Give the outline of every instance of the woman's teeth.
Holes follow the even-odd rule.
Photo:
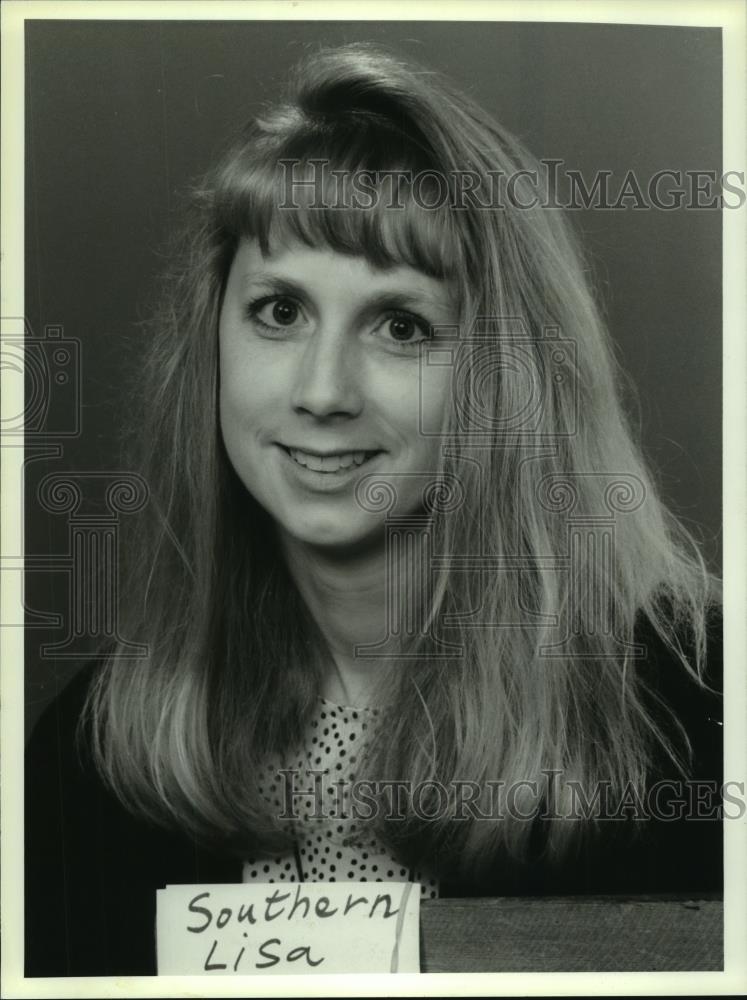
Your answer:
[[[352,466],[360,466],[375,453],[362,451],[326,456],[318,456],[295,449],[289,449],[289,453],[293,460],[300,465],[313,471],[328,473],[334,473]]]

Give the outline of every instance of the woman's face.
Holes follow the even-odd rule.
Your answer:
[[[423,488],[438,468],[440,438],[421,434],[421,427],[440,427],[450,385],[450,368],[420,364],[421,345],[433,325],[454,325],[458,320],[449,285],[406,266],[382,270],[371,266],[364,258],[342,255],[328,249],[312,249],[299,242],[287,242],[265,258],[255,241],[244,241],[237,250],[229,275],[219,323],[220,373],[220,422],[228,456],[244,485],[290,537],[310,545],[347,548],[367,543],[380,534],[386,513],[365,511],[356,498],[355,486],[366,475],[388,484],[397,493],[396,514],[411,513],[420,507]]]

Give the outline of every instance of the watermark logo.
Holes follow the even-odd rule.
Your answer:
[[[422,211],[503,211],[507,209],[525,211],[540,209],[626,211],[656,211],[740,209],[747,200],[744,171],[730,170],[722,172],[712,169],[661,169],[645,175],[631,168],[622,174],[602,168],[589,177],[560,159],[541,159],[536,166],[511,171],[462,169],[445,171],[433,169],[345,170],[334,168],[328,159],[281,159],[277,165],[278,206],[279,210],[403,210],[409,201]]]

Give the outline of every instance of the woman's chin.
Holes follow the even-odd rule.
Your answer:
[[[374,549],[383,548],[385,535],[383,521],[379,518],[372,518],[366,523],[345,523],[344,518],[312,520],[305,520],[301,523],[280,525],[281,531],[290,539],[297,543],[325,552],[338,558],[349,558]]]

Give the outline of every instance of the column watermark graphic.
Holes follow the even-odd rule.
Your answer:
[[[2,626],[62,633],[59,640],[39,643],[38,655],[41,660],[83,660],[100,655],[101,644],[119,642],[125,656],[146,656],[147,648],[122,636],[119,624],[118,581],[121,518],[142,511],[150,494],[145,480],[134,472],[70,470],[43,474],[35,490],[28,488],[37,471],[64,462],[66,445],[83,435],[82,350],[80,339],[68,336],[61,325],[47,325],[39,336],[23,317],[3,318],[0,357],[6,390],[16,378],[14,398],[21,401],[12,411],[5,407],[0,433],[2,449],[23,448],[24,459],[12,481],[6,479],[3,488],[18,497],[19,528],[14,538],[6,537],[0,562],[0,572],[17,574],[21,583],[21,613],[4,617]],[[67,522],[67,542],[61,551],[28,552],[25,531],[26,517],[40,515]],[[65,609],[44,610],[31,606],[26,596],[29,577],[51,579],[58,577],[66,583]],[[54,535],[50,521],[49,540]]]
[[[359,481],[355,498],[363,511],[384,514],[387,592],[385,633],[377,643],[355,647],[360,657],[397,657],[427,661],[465,656],[463,644],[448,637],[472,629],[526,628],[538,630],[538,655],[547,659],[585,656],[591,658],[644,657],[646,648],[625,639],[604,585],[617,578],[618,530],[646,503],[646,485],[638,475],[622,470],[565,472],[560,449],[567,448],[580,427],[576,344],[551,325],[532,338],[521,317],[480,317],[465,336],[458,327],[436,328],[420,350],[420,432],[440,446],[443,467],[415,476],[422,500],[417,511],[403,511],[403,499],[412,496],[413,473],[370,474]],[[545,553],[500,547],[485,522],[490,503],[475,504],[474,497],[487,498],[498,489],[490,470],[507,455],[516,467],[514,489],[532,511],[552,528],[553,542]],[[433,515],[479,520],[470,547],[440,549],[433,533]],[[540,572],[561,582],[558,592],[566,595],[564,607],[534,607],[522,602],[522,580]],[[438,583],[451,573],[471,579],[471,602],[456,606],[453,598],[448,609],[429,615]],[[424,376],[432,368],[448,370],[453,420],[433,422],[435,409],[426,396],[433,381]],[[500,616],[483,598],[500,581],[517,596],[514,617]],[[420,651],[402,651],[402,640],[427,639]],[[581,655],[580,646],[595,650]],[[494,510],[490,516],[508,516]]]
[[[66,618],[67,635],[60,642],[43,644],[40,649],[41,658],[78,660],[87,656],[104,642],[117,642],[121,656],[146,656],[148,651],[145,645],[127,641],[120,633],[118,595],[119,531],[121,515],[136,513],[144,508],[148,498],[148,488],[142,477],[132,473],[60,473],[46,476],[40,485],[38,496],[42,508],[52,514],[66,515],[68,530],[68,551],[48,559],[47,572],[63,572],[68,580],[68,612]],[[89,509],[95,492],[101,494],[96,499],[103,500],[106,510],[103,514]]]

